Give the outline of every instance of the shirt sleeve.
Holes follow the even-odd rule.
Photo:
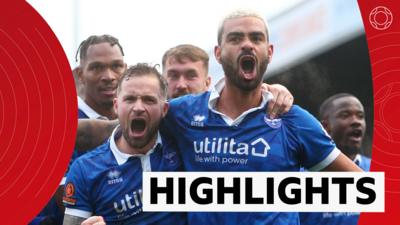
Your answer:
[[[90,202],[89,190],[90,188],[87,183],[85,174],[81,164],[81,160],[76,160],[72,165],[68,173],[65,184],[65,188],[63,198],[63,202],[66,208],[65,213],[69,215],[76,216],[84,218],[87,218],[91,216],[93,211]]]
[[[303,109],[297,106],[293,106],[292,112],[290,112],[291,120],[293,126],[295,130],[295,135],[299,145],[300,145],[300,150],[299,155],[302,166],[306,168],[311,171],[318,171],[323,169],[331,163],[337,158],[341,151],[337,149],[333,141],[322,126],[320,122],[313,116],[309,113]]]
[[[181,102],[176,99],[172,99],[174,100],[169,101],[169,109],[166,116],[163,119],[161,123],[159,128],[163,136],[170,140],[173,142],[178,138],[179,134],[182,134],[181,126],[183,126],[178,121],[177,115],[178,115],[181,108],[181,104],[179,103]]]

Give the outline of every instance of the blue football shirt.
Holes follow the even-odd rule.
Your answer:
[[[188,95],[171,101],[169,111],[163,124],[163,129],[170,130],[169,135],[176,141],[184,163],[185,170],[192,171],[298,171],[301,166],[314,170],[319,170],[330,164],[340,153],[330,138],[323,129],[320,123],[310,114],[298,106],[293,106],[289,112],[278,119],[270,120],[266,112],[267,101],[270,97],[266,92],[259,107],[248,110],[236,119],[232,120],[215,109],[215,104],[223,87],[223,83],[217,90],[197,95]],[[299,224],[298,213],[261,212],[253,213],[242,212],[238,213],[193,212],[188,214],[190,225],[204,224],[272,224],[276,225],[285,224]]]
[[[159,135],[156,146],[145,155],[129,155],[121,152],[116,145],[115,139],[122,135],[118,126],[108,141],[94,150],[76,159],[68,173],[63,200],[66,207],[65,214],[86,218],[92,215],[98,215],[103,216],[108,225],[117,224],[186,224],[186,214],[182,213],[156,212],[142,212],[142,171],[174,171],[181,170],[181,160],[175,149],[170,142]]]

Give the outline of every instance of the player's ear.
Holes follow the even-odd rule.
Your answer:
[[[207,77],[205,81],[205,84],[207,89],[204,91],[207,91],[208,90],[211,83],[211,76],[207,75]]]
[[[220,46],[215,46],[214,49],[214,53],[215,57],[219,64],[220,63],[221,65],[220,57],[221,59],[221,50]]]
[[[163,119],[166,115],[169,109],[169,104],[166,100],[163,104],[162,113],[162,114]]]
[[[117,97],[113,99],[113,107],[116,114],[118,114],[118,109],[117,111],[118,107],[118,103],[117,99],[118,101]]]
[[[77,78],[82,85],[84,83],[83,74],[83,70],[82,66],[79,66],[77,67],[73,70],[74,75],[75,73],[77,77]]]
[[[321,123],[323,127],[327,132],[328,133],[330,134],[331,130],[329,123],[327,120],[321,120]]]
[[[271,44],[268,45],[268,51],[267,49],[268,53],[268,63],[271,63],[272,58],[274,49],[274,46]]]

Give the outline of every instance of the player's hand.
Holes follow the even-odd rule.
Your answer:
[[[92,216],[88,218],[81,223],[81,225],[106,225],[105,221],[104,221],[103,217],[99,216]]]
[[[271,92],[274,98],[268,103],[267,113],[269,114],[271,119],[273,119],[289,111],[293,104],[294,99],[292,94],[291,94],[287,88],[282,85],[278,84],[270,85],[263,83],[262,86],[262,90]]]

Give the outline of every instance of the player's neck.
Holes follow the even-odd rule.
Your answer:
[[[85,97],[84,99],[85,103],[100,115],[106,117],[111,120],[116,119],[117,117],[112,104],[110,106],[106,106],[101,104],[96,103],[95,101],[88,97]]]
[[[361,149],[354,147],[338,146],[338,147],[347,157],[353,161],[354,161],[357,155],[360,154],[361,150]]]
[[[252,108],[258,107],[262,99],[261,90],[261,86],[258,87],[251,91],[244,91],[240,89],[233,85],[226,83],[226,84],[221,93],[217,103],[217,110],[222,113],[226,115],[232,119],[236,119],[238,117],[244,112]]]
[[[156,136],[149,141],[146,145],[140,148],[136,147],[132,147],[126,140],[123,135],[116,141],[116,144],[119,150],[124,153],[132,155],[140,154],[143,155],[147,154],[153,147],[155,145],[157,138],[157,136]]]

